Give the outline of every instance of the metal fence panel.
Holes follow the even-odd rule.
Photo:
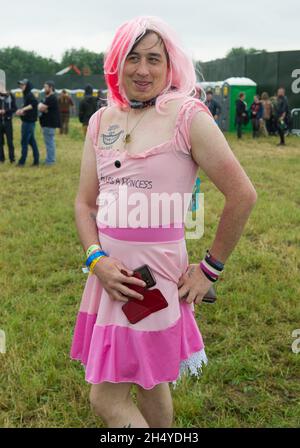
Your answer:
[[[278,65],[278,53],[259,53],[261,54],[247,55],[246,60],[246,67],[247,77],[254,80],[258,85],[258,93],[260,94],[265,91],[268,92],[269,96],[273,96],[276,91],[278,83],[277,79]]]
[[[300,136],[300,108],[296,108],[291,111],[291,121],[292,119],[291,128],[291,133],[296,135]]]
[[[291,109],[294,108],[300,107],[300,91],[297,93],[293,88],[293,84],[296,79],[292,77],[294,70],[298,69],[299,71],[297,78],[300,78],[300,51],[287,51],[285,52],[279,52],[278,77],[278,86],[284,86],[286,89],[286,94],[288,98]],[[299,85],[300,88],[300,82]]]
[[[300,51],[285,51],[283,52],[271,52],[254,54],[232,58],[227,58],[201,63],[200,66],[206,81],[221,81],[233,76],[244,76],[249,78],[257,83],[257,90],[259,94],[266,90],[271,97],[276,93],[279,86],[285,87],[290,106],[292,108],[296,108],[300,106]]]

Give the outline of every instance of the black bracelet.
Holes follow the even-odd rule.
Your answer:
[[[210,266],[219,271],[222,271],[224,268],[224,264],[212,256],[209,250],[207,249],[206,253],[205,260]]]

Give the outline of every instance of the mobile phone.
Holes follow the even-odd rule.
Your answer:
[[[202,302],[209,303],[211,304],[216,302],[217,299],[215,290],[212,285],[204,296],[202,300]],[[187,298],[188,294],[188,293],[182,298],[183,299]]]
[[[130,297],[129,301],[122,306],[122,309],[126,316],[129,321],[133,324],[135,324],[149,315],[156,312],[168,307],[168,303],[163,295],[160,290],[156,288],[152,289],[147,289],[145,287],[142,293],[144,297],[143,300],[135,299]],[[135,285],[125,285],[135,290],[141,293],[140,289],[137,289]]]
[[[214,286],[210,286],[209,290],[207,292],[204,296],[202,300],[203,302],[208,303],[215,303],[215,302],[217,299],[216,293],[214,288],[212,287]]]
[[[131,298],[122,307],[122,309],[130,323],[135,324],[149,315],[167,307],[168,303],[159,289],[149,289],[150,285],[154,286],[156,283],[155,279],[148,265],[144,265],[134,271],[133,276],[140,279],[142,278],[145,282],[148,281],[148,285],[142,287],[137,285],[124,283],[125,286],[143,295],[143,300]],[[127,275],[126,271],[120,270],[125,275]]]
[[[146,284],[145,288],[148,289],[156,285],[156,280],[153,273],[150,268],[147,264],[145,264],[133,270],[134,272],[135,273],[139,273],[141,277],[141,278]]]

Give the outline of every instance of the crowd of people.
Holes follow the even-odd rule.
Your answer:
[[[56,156],[55,132],[58,127],[60,134],[68,134],[70,116],[75,107],[73,100],[64,88],[57,97],[53,81],[46,81],[44,85],[45,98],[39,103],[32,91],[33,85],[28,79],[23,79],[17,82],[23,93],[23,107],[17,108],[15,97],[11,91],[0,92],[0,162],[5,162],[4,144],[6,139],[10,163],[15,163],[15,150],[13,138],[13,118],[14,114],[22,119],[21,134],[21,155],[15,166],[21,167],[25,166],[29,145],[33,152],[33,161],[32,166],[40,166],[40,155],[35,136],[35,130],[36,122],[39,121],[42,130],[46,153],[46,160],[42,163],[48,166],[55,164]],[[253,139],[261,136],[278,135],[280,139],[279,146],[285,145],[285,136],[290,124],[290,114],[288,102],[284,88],[280,87],[277,92],[277,96],[269,97],[267,92],[255,96],[249,109],[245,100],[245,92],[240,92],[239,97],[236,101],[235,122],[238,140],[242,138],[243,127],[251,121]],[[82,125],[83,135],[85,136],[90,117],[100,108],[107,104],[105,96],[100,89],[96,98],[93,94],[93,88],[89,83],[85,88],[84,96],[79,105],[78,118]],[[206,92],[205,104],[209,109],[218,125],[221,113],[221,106],[213,97],[213,92],[209,88]]]
[[[249,109],[245,100],[246,96],[244,92],[240,92],[239,97],[236,101],[235,120],[235,125],[238,139],[242,138],[242,129],[251,122],[253,139],[261,135],[266,136],[273,136],[278,135],[280,138],[279,146],[285,146],[285,135],[290,128],[291,123],[291,119],[288,100],[285,94],[285,89],[281,87],[277,89],[277,94],[272,97],[265,91],[261,95],[255,95]],[[220,126],[221,106],[217,100],[213,97],[213,91],[209,89],[206,92],[205,104],[209,109],[214,118],[216,123]],[[197,97],[199,97],[200,92],[198,88]]]
[[[36,121],[39,121],[42,131],[46,152],[46,157],[42,164],[49,166],[56,164],[56,145],[55,141],[56,129],[59,129],[59,134],[68,134],[69,130],[69,121],[72,110],[75,106],[71,97],[64,88],[58,96],[56,95],[54,82],[49,80],[44,83],[44,99],[39,102],[32,91],[33,87],[32,83],[27,79],[18,80],[18,85],[22,91],[23,95],[23,107],[17,108],[16,100],[14,94],[10,91],[0,91],[0,162],[5,163],[4,143],[6,138],[9,159],[11,164],[16,163],[16,167],[23,167],[26,163],[28,151],[28,146],[31,146],[33,154],[33,162],[31,166],[37,167],[41,164],[40,159],[40,153],[35,136]],[[101,107],[107,103],[101,90],[99,90],[96,98],[93,94],[93,87],[87,84],[83,98],[79,104],[79,120],[82,124],[83,132],[85,134],[90,117]],[[15,158],[15,151],[13,135],[13,115],[19,116],[22,122],[21,129],[21,156],[17,162]]]
[[[237,132],[237,137],[242,139],[242,128],[251,121],[253,138],[257,138],[260,135],[268,136],[269,135],[278,135],[280,138],[279,146],[285,146],[285,133],[289,130],[291,121],[289,106],[287,98],[285,94],[285,89],[281,86],[277,91],[277,95],[270,98],[267,92],[263,92],[261,96],[255,95],[252,103],[248,110],[244,92],[240,92],[239,98],[236,102],[236,112],[235,121]]]

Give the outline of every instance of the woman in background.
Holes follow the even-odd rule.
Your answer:
[[[61,125],[60,130],[60,134],[68,134],[69,130],[70,109],[75,107],[72,99],[65,89],[63,89],[60,94],[58,99],[60,116],[61,120],[60,121]]]

